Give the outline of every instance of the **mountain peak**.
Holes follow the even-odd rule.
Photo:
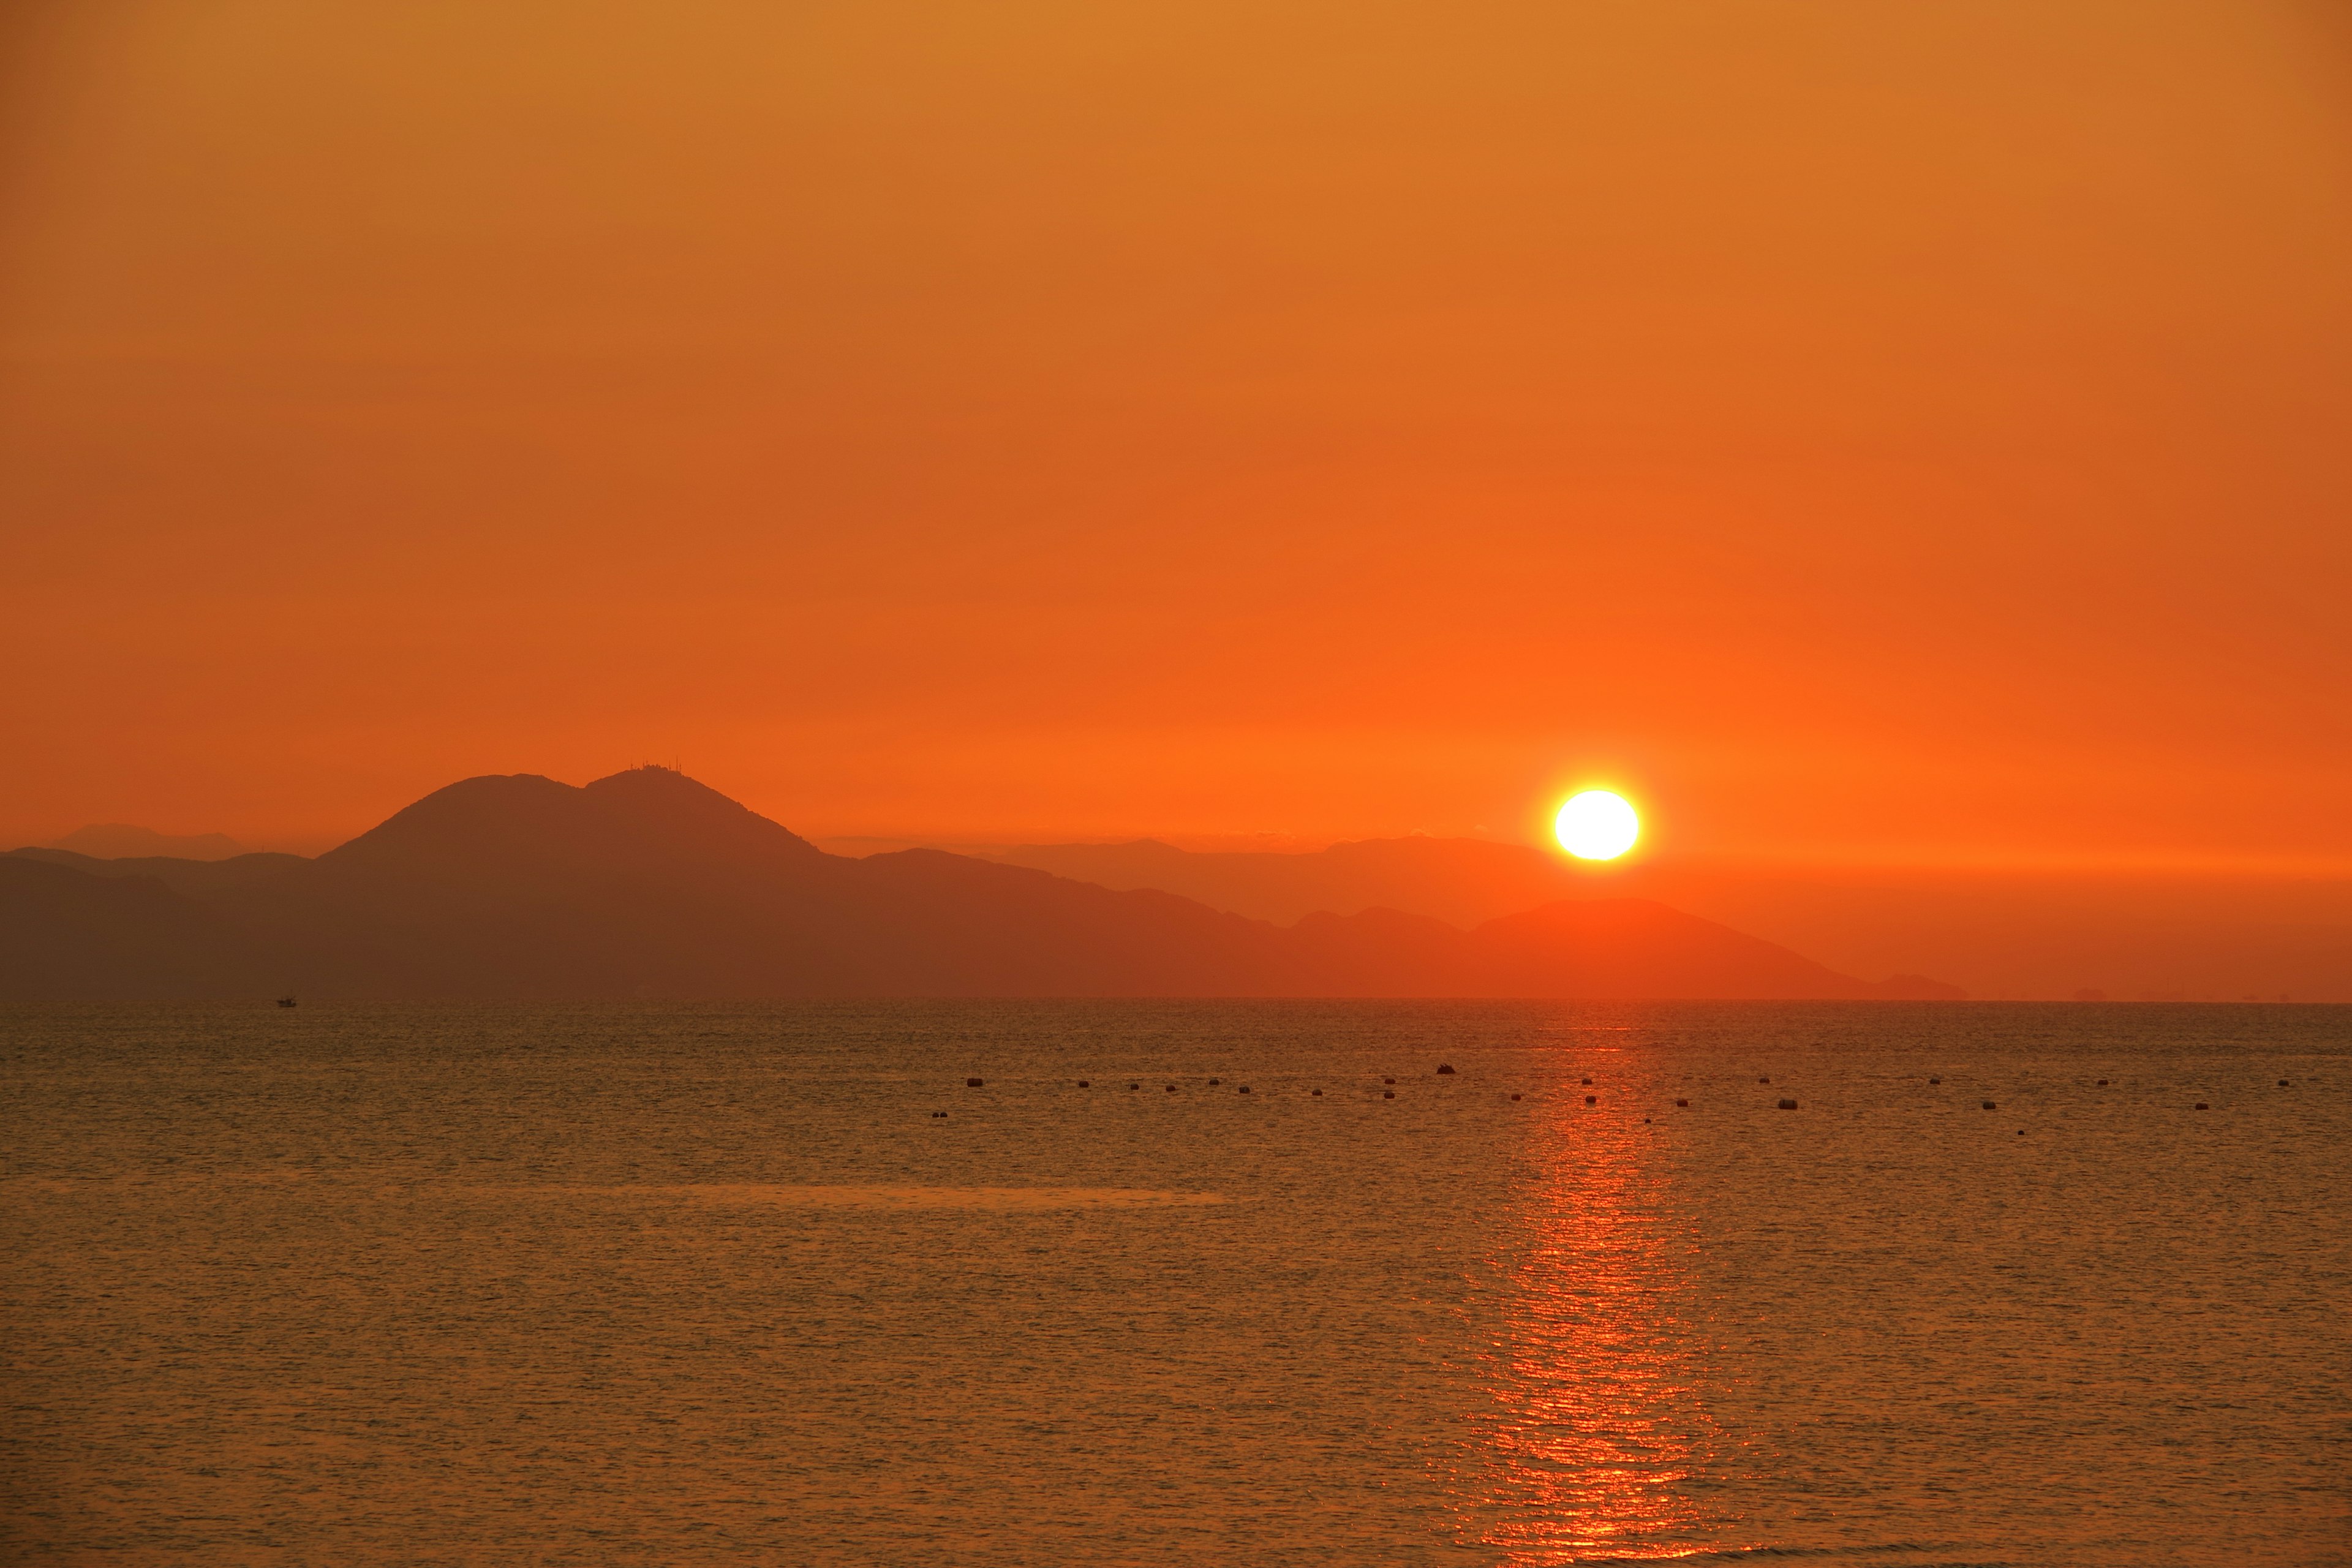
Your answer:
[[[404,995],[1277,995],[1856,997],[1889,994],[1769,942],[1645,899],[1552,900],[1465,930],[1388,900],[1282,929],[1161,890],[1117,890],[1028,868],[932,850],[837,859],[680,771],[642,766],[577,786],[537,774],[480,775],[432,793],[318,860],[254,857],[223,869],[184,863],[148,895],[171,915],[142,923],[84,883],[162,861],[13,868],[0,890],[0,932],[78,931],[54,963],[0,964],[0,995],[229,985],[231,972],[298,975],[306,994]],[[42,977],[76,952],[102,957],[122,951],[80,981]],[[1196,858],[1313,869],[1324,856]],[[1166,845],[1129,846],[1108,852],[1192,863]]]
[[[581,788],[590,795],[618,801],[721,804],[739,811],[748,810],[718,791],[675,769],[647,763],[594,780]]]
[[[752,863],[817,858],[821,852],[797,836],[711,788],[670,769],[646,766],[610,775],[583,787],[533,774],[481,775],[435,791],[324,858],[349,865],[416,860],[476,865],[534,863],[613,864],[656,861]]]
[[[690,847],[679,836],[713,835],[731,850],[787,851],[800,857],[818,857],[822,852],[787,829],[718,791],[674,769],[648,763],[593,781],[580,791],[584,797],[646,827],[658,829],[673,848]]]

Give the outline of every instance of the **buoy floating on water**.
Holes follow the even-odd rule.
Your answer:
[[[1084,1089],[1090,1088],[1090,1080],[1078,1080],[1077,1087]]]
[[[1587,1105],[1592,1105],[1597,1104],[1597,1096],[1591,1095],[1588,1095],[1583,1098]]]
[[[1517,1093],[1513,1093],[1508,1098],[1513,1101],[1517,1101],[1521,1100],[1521,1095]]]
[[[1209,1085],[1213,1087],[1222,1085],[1222,1078],[1212,1077],[1208,1081]]]
[[[1384,1084],[1393,1086],[1396,1081],[1394,1078],[1390,1077],[1383,1079]]]
[[[1447,1076],[1454,1075],[1455,1069],[1449,1065],[1441,1064],[1436,1069],[1437,1075]]]
[[[1678,1098],[1675,1101],[1676,1106],[1682,1108],[1686,1108],[1690,1101],[1685,1098]]]
[[[1997,1109],[1995,1102],[1990,1100],[1985,1100],[1981,1102],[1983,1110],[1990,1111]]]
[[[1315,1097],[1320,1097],[1324,1092],[1318,1088],[1311,1090],[1311,1095]]]
[[[1592,1081],[1588,1076],[1580,1079],[1582,1086],[1591,1086]]]
[[[2108,1087],[2110,1079],[2102,1079],[2097,1081],[2097,1087]]]
[[[1759,1076],[1758,1081],[1759,1085],[1770,1083],[1769,1076]]]
[[[1395,1097],[1393,1090],[1384,1090],[1383,1098],[1386,1100],[1393,1100]]]
[[[1932,1085],[1940,1085],[1940,1077],[1931,1077],[1927,1081]]]
[[[1237,1092],[1244,1095],[1249,1094],[1251,1090],[1249,1086],[1244,1085],[1238,1088]]]
[[[2210,1106],[2206,1102],[2197,1102],[2195,1106],[2195,1110],[2203,1111],[2209,1110]]]
[[[1130,1092],[1140,1089],[1139,1083],[1135,1083],[1131,1082],[1129,1086]]]
[[[1177,1091],[1177,1086],[1171,1083],[1166,1086],[1166,1091],[1171,1093]]]
[[[2285,1079],[2282,1079],[2277,1081],[2277,1087],[2290,1087],[2290,1080]]]
[[[965,1081],[967,1088],[978,1088],[983,1086],[983,1079],[977,1077],[969,1077]]]
[[[1777,1101],[1777,1109],[1784,1110],[1794,1110],[1799,1109],[1799,1102],[1793,1099],[1783,1098]]]

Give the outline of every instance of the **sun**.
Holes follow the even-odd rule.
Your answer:
[[[1618,858],[1633,846],[1640,833],[1640,821],[1631,804],[1610,790],[1585,790],[1570,797],[1560,808],[1554,826],[1560,846],[1580,859],[1605,860]]]

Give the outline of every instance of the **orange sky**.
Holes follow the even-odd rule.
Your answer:
[[[1,841],[35,842],[97,819],[315,847],[463,774],[530,770],[579,782],[642,759],[669,761],[803,832],[992,838],[1277,833],[1309,841],[1420,831],[1532,837],[1563,784],[1607,778],[1644,802],[1661,847],[1801,861],[2352,867],[2352,30],[2322,4],[2065,4],[1001,5],[41,3],[0,24]]]

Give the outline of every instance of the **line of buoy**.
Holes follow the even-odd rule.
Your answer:
[[[1790,1110],[1800,1109],[1799,1102],[1791,1098],[1777,1100],[1777,1109]],[[983,1088],[986,1080],[980,1077],[968,1077],[964,1081],[967,1088]],[[1981,1100],[1982,1109],[1989,1112],[1999,1109],[1996,1100]],[[1435,1070],[1441,1075],[1455,1075],[1455,1069],[1449,1065],[1442,1065]],[[1691,1102],[1686,1096],[1675,1100],[1676,1108],[1688,1108]],[[1587,1105],[1598,1105],[1598,1095],[1587,1094],[1583,1100]],[[1076,1086],[1081,1089],[1091,1089],[1091,1079],[1078,1079]],[[929,1113],[934,1119],[945,1119],[950,1114],[942,1110]],[[2195,1102],[2194,1110],[2201,1111],[2210,1110],[2210,1102]],[[1253,1092],[1248,1085],[1238,1086],[1237,1094],[1248,1094]],[[2282,1079],[2275,1081],[2280,1088],[2291,1087],[2291,1079]],[[2097,1088],[2110,1087],[2109,1079],[2096,1079]],[[1312,1097],[1323,1097],[1324,1090],[1318,1087],[1309,1091]],[[1178,1085],[1171,1083],[1165,1085],[1165,1092],[1178,1092]],[[1522,1094],[1515,1092],[1508,1096],[1509,1100],[1516,1102],[1522,1100]],[[1222,1085],[1222,1078],[1212,1078],[1206,1081],[1213,1086]],[[1129,1091],[1140,1090],[1140,1082],[1129,1082]],[[1384,1091],[1383,1099],[1396,1099],[1393,1089]],[[1392,1078],[1383,1078],[1383,1084],[1393,1085],[1397,1080]],[[1929,1084],[1940,1084],[1940,1077],[1930,1077]],[[1759,1077],[1759,1083],[1769,1083],[1769,1077]],[[1580,1082],[1589,1086],[1593,1080],[1584,1077]],[[2018,1135],[2024,1136],[2025,1129],[2018,1129]]]

